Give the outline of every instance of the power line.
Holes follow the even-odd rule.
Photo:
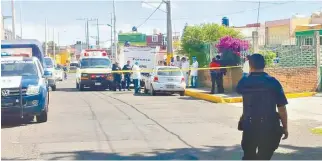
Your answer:
[[[277,5],[281,5],[289,3],[295,2],[295,0],[293,1],[284,2],[276,3],[269,3],[272,5],[267,5],[262,7],[258,7],[250,9],[242,10],[234,12],[223,14],[212,15],[212,17],[226,16],[231,15],[243,13],[251,11],[257,11],[258,9],[262,9],[269,8],[273,7]],[[186,20],[190,18],[187,17],[183,17],[179,18],[172,18],[172,20]],[[163,18],[156,18],[154,19],[148,19],[151,20],[166,20]],[[245,2],[243,1],[237,1],[240,2]],[[257,4],[259,3],[257,2],[256,2]]]
[[[142,21],[144,22],[139,25],[135,27],[138,28],[140,27],[148,21],[153,15],[158,9],[159,11],[159,9],[163,3],[163,0],[156,9],[144,20],[146,21]]]

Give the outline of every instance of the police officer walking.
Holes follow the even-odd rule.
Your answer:
[[[278,80],[264,72],[265,63],[263,55],[258,54],[254,54],[249,57],[250,73],[248,77],[243,77],[239,82],[237,86],[237,92],[243,96],[243,112],[238,125],[238,129],[243,131],[241,145],[244,152],[243,160],[270,160],[274,152],[278,148],[281,139],[284,133],[283,140],[288,138],[287,114],[286,105],[288,103],[282,87]],[[276,110],[277,106],[278,112]],[[281,121],[282,127],[280,124]]]

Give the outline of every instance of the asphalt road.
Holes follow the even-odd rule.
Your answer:
[[[241,132],[237,131],[237,122],[242,110],[239,105],[216,104],[187,97],[160,95],[162,96],[150,96],[146,95],[134,96],[132,92],[88,91],[80,92],[75,89],[75,80],[71,75],[69,80],[58,84],[58,91],[50,92],[49,118],[48,122],[39,124],[35,123],[22,125],[3,123],[1,131],[1,155],[2,160],[11,159],[44,159],[48,160],[67,159],[85,160],[109,159],[118,160],[145,159],[149,160],[160,159],[183,159],[187,160],[208,159],[241,159],[242,151],[240,146]],[[322,122],[316,119],[297,117],[290,120],[290,138],[282,142],[281,146],[274,155],[274,159],[322,159],[322,136],[312,134],[309,129],[322,125]]]

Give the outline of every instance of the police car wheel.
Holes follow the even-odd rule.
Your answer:
[[[47,115],[47,111],[43,111],[39,116],[36,116],[36,121],[39,123],[47,122],[48,116]]]

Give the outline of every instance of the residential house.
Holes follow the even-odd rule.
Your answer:
[[[161,33],[157,34],[149,35],[146,36],[146,42],[147,46],[153,47],[160,46],[161,51],[162,50],[166,49],[165,36]]]
[[[255,24],[248,24],[245,26],[233,27],[235,26],[231,27],[235,30],[238,31],[243,35],[245,40],[248,40],[251,44],[252,42],[252,35],[253,31],[258,31],[259,46],[260,45],[264,45],[265,43],[265,26],[263,24],[257,23],[253,23]]]
[[[265,24],[265,29],[266,45],[294,45],[296,41],[295,40],[295,35],[296,27],[302,25],[306,25],[310,24],[311,18],[309,17],[305,17],[300,15],[296,15],[292,17],[293,18],[279,20],[271,21],[266,21]]]

